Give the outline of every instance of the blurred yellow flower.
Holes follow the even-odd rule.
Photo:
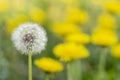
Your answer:
[[[118,1],[109,1],[107,2],[106,2],[104,6],[105,10],[106,10],[112,13],[120,13],[120,2]]]
[[[53,73],[62,71],[64,67],[63,66],[61,63],[51,58],[45,57],[42,58],[34,61],[34,64],[39,68],[46,72]]]
[[[57,23],[52,26],[53,33],[54,31],[57,35],[61,36],[65,36],[73,33],[80,32],[80,28],[77,26],[73,24],[69,23]]]
[[[71,22],[74,23],[78,23],[83,24],[87,22],[89,18],[88,14],[86,13],[88,12],[83,11],[78,8],[74,8],[70,7],[71,8],[67,8],[66,12],[66,16],[65,21]]]
[[[55,5],[51,5],[48,9],[47,12],[47,16],[50,21],[54,23],[59,22],[63,20],[64,16],[63,13],[64,15],[63,9],[62,11],[61,7]]]
[[[76,1],[74,0],[59,0],[62,1],[63,3],[70,4],[74,2]]]
[[[26,9],[27,3],[26,5],[26,0],[11,0],[11,5],[13,10],[18,11],[24,11]]]
[[[46,18],[44,11],[41,9],[36,7],[32,7],[34,8],[31,8],[28,14],[29,14],[31,20],[35,22],[37,22],[43,24],[45,21],[45,16]]]
[[[102,28],[97,28],[99,29],[95,29],[92,35],[91,40],[92,38],[92,43],[97,45],[106,46],[111,46],[117,43],[118,39],[117,36],[114,31]]]
[[[11,33],[15,30],[14,29],[18,27],[19,24],[20,26],[20,24],[28,21],[28,19],[26,15],[22,14],[16,14],[12,17],[7,18],[6,22],[6,26],[8,33],[12,34]]]
[[[65,37],[67,38],[65,38],[67,42],[73,42],[77,43],[86,44],[90,42],[90,38],[87,34],[81,33],[75,33],[71,34],[67,36]]]
[[[76,7],[74,6],[79,7],[80,5],[80,1],[78,0],[60,0],[60,1],[68,6],[73,6]]]
[[[106,0],[90,0],[92,3],[93,4],[97,6],[101,6],[105,1]]]
[[[9,0],[0,0],[0,12],[4,12],[8,10],[10,6],[10,4]]]
[[[111,50],[112,56],[118,58],[120,58],[120,44],[116,44],[118,45],[113,46]]]
[[[106,13],[102,14],[98,17],[98,24],[102,26],[100,27],[111,28],[115,28],[116,24],[115,26],[115,21],[114,17],[113,17],[110,15]]]
[[[114,1],[116,0],[89,0],[96,6],[102,6],[107,2]]]
[[[89,55],[89,53],[87,49],[82,45],[78,45],[74,43],[62,43],[64,44],[60,44],[56,46],[55,46],[53,50],[54,54],[62,60],[66,62],[67,62],[78,59],[87,58]]]

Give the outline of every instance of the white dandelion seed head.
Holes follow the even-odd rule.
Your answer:
[[[30,53],[35,54],[40,53],[43,49],[44,51],[47,41],[46,31],[40,26],[38,24],[32,23],[24,23],[26,24],[22,24],[19,26],[18,27],[13,33],[12,36],[12,40],[14,44],[18,51],[20,51],[24,54],[29,54]]]

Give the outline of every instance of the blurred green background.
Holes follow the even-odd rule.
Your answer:
[[[64,38],[67,31],[67,29],[69,33],[69,25],[62,26],[61,24],[74,24],[74,25],[79,27],[83,33],[87,34],[90,38],[91,40],[92,33],[95,28],[99,26],[103,26],[104,25],[113,30],[113,27],[116,34],[117,34],[118,42],[116,45],[119,44],[120,30],[120,1],[118,0],[0,0],[0,80],[27,80],[28,78],[28,65],[27,56],[25,55],[20,54],[20,52],[16,50],[11,40],[11,35],[13,30],[21,24],[27,22],[34,22],[39,24],[46,29],[48,38],[48,42],[47,45],[46,50],[41,53],[42,54],[34,55],[33,57],[33,61],[40,58],[44,56],[48,57],[48,56],[53,58],[58,59],[53,53],[53,49],[56,45],[65,41]],[[81,59],[82,65],[82,80],[96,80],[95,78],[96,76],[100,54],[102,50],[99,45],[93,44],[92,45],[92,41],[88,42],[90,43],[84,44],[83,45],[88,49],[90,53],[89,57],[85,59]],[[104,80],[120,80],[120,61],[119,63],[120,54],[117,54],[117,58],[111,55],[111,49],[112,48],[108,47],[109,50],[106,59],[105,68],[107,79]],[[42,77],[44,73],[33,64],[33,80],[43,80]],[[53,80],[66,80],[66,67],[65,70],[61,72],[55,74],[55,79]],[[120,51],[117,52],[120,53]],[[53,26],[56,25],[55,27]]]

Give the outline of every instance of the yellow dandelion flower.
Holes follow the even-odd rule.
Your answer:
[[[8,33],[10,33],[11,34],[14,30],[17,26],[18,28],[18,24],[19,26],[20,24],[25,22],[29,20],[28,19],[26,15],[22,14],[17,14],[12,17],[10,18],[7,18],[6,22],[6,26]]]
[[[98,24],[102,26],[100,27],[111,28],[115,28],[115,21],[114,17],[111,16],[111,15],[104,13],[106,14],[101,14],[98,18]]]
[[[53,33],[54,31],[57,35],[61,36],[65,36],[72,33],[79,32],[80,32],[80,28],[77,26],[73,24],[69,23],[57,23],[52,26]]]
[[[32,8],[31,8],[28,14],[29,14],[31,20],[35,22],[37,22],[43,24],[45,21],[45,15],[44,11],[39,8],[35,7],[34,7]]]
[[[118,1],[109,1],[107,2],[106,2],[104,6],[105,10],[106,10],[112,13],[120,13],[120,2]]]
[[[85,23],[88,21],[89,17],[87,13],[87,12],[80,10],[77,8],[69,8],[65,11],[68,11],[66,12],[66,16],[65,20],[69,22],[76,23],[84,24]]]
[[[120,58],[120,44],[118,44],[116,45],[111,48],[111,52],[113,57]]]
[[[46,57],[42,58],[37,60],[36,59],[34,63],[37,67],[46,72],[53,73],[59,72],[63,70],[64,67],[63,66],[60,62],[53,59],[51,58]]]
[[[106,46],[111,46],[117,43],[118,40],[116,35],[114,31],[110,30],[102,29],[104,28],[98,28],[100,29],[95,29],[95,30],[92,35],[91,40],[92,38],[92,43],[97,45]]]
[[[9,0],[0,0],[0,12],[4,12],[8,10],[10,6],[10,4]]]
[[[56,46],[55,45],[54,51],[53,49],[54,54],[62,60],[66,62],[67,62],[78,59],[87,58],[89,55],[89,53],[87,49],[82,45],[78,45],[74,43],[62,43],[64,44],[60,44]]]
[[[65,40],[68,42],[73,42],[77,43],[86,44],[90,42],[90,38],[87,34],[81,33],[73,33],[75,34],[71,34],[67,36],[66,36]]]

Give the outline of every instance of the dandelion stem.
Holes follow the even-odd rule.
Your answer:
[[[50,76],[46,74],[45,79],[46,80],[50,80],[49,77]]]
[[[52,80],[52,75],[49,73],[45,73],[45,80]]]
[[[67,63],[67,80],[81,80],[81,64],[80,60],[76,60],[78,61],[74,61]]]
[[[32,80],[32,54],[30,54],[32,53],[28,54],[28,67],[29,79],[27,80]]]
[[[105,64],[107,53],[107,48],[103,48],[102,50],[102,54],[101,52],[99,61],[98,70],[98,76],[97,80],[105,80],[105,75],[106,77],[105,73],[105,69],[104,71]]]

